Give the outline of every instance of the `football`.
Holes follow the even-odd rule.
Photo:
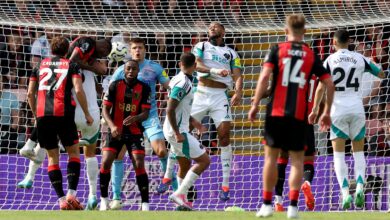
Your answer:
[[[109,58],[111,62],[120,62],[124,60],[128,53],[128,47],[125,43],[119,42],[116,42],[112,43],[112,49],[108,57]]]

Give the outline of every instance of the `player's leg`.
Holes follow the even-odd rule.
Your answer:
[[[147,173],[145,169],[145,164],[144,160],[145,156],[145,150],[143,146],[144,142],[143,143],[143,138],[141,135],[140,137],[132,139],[128,146],[128,151],[132,161],[136,176],[136,182],[141,195],[141,210],[144,211],[149,211],[149,181]]]
[[[289,151],[289,153],[291,161],[291,168],[289,178],[289,194],[290,204],[288,208],[288,213],[287,211],[288,218],[297,218],[298,216],[298,210],[297,206],[298,206],[299,191],[301,187],[301,183],[303,175],[304,150],[303,149],[299,151]]]
[[[315,199],[312,193],[311,188],[311,184],[314,177],[315,169],[314,170],[315,148],[314,126],[308,124],[307,129],[307,137],[306,135],[307,140],[305,149],[304,160],[304,172],[303,174],[304,182],[301,187],[301,189],[304,194],[306,207],[310,210],[313,210],[315,205]]]
[[[115,209],[120,209],[122,208],[121,203],[121,189],[122,183],[124,176],[124,164],[123,159],[126,153],[126,147],[122,146],[120,151],[115,160],[113,163],[111,173],[112,177],[111,184],[112,184],[113,200],[111,206],[112,209],[117,210]]]
[[[364,186],[366,170],[366,161],[364,155],[364,143],[366,130],[365,127],[365,119],[364,115],[353,117],[350,127],[350,137],[354,137],[352,141],[352,145],[354,162],[354,173],[357,185],[356,188],[355,198],[355,203],[356,207],[360,208],[364,207],[365,200],[364,191]]]
[[[111,177],[111,167],[116,156],[117,156],[118,150],[116,149],[120,149],[121,144],[120,141],[111,140],[110,136],[107,139],[106,147],[103,148],[102,159],[100,170],[100,174],[99,176],[100,182],[101,200],[100,207],[100,211],[105,211],[109,209],[110,209],[108,194],[108,190],[109,184]]]
[[[277,161],[278,179],[275,188],[275,201],[274,208],[276,212],[282,212],[284,211],[283,204],[283,194],[286,170],[287,165],[289,156],[287,151],[285,151],[281,150],[280,153],[279,157]]]
[[[37,128],[35,126],[33,129],[30,137],[25,144],[19,151],[20,155],[30,159],[30,160],[34,159],[35,155],[34,150],[33,150],[36,146],[38,142]],[[38,160],[37,162],[39,162]]]
[[[342,203],[343,209],[349,209],[351,205],[352,198],[349,194],[348,168],[345,159],[345,141],[349,138],[347,134],[348,125],[345,121],[345,117],[332,117],[332,121],[331,134],[330,138],[332,142],[334,162],[334,166],[336,174],[337,179],[341,190],[342,196]]]
[[[174,172],[175,165],[177,162],[176,156],[172,151],[168,151],[168,155],[166,169],[165,171],[163,180],[157,188],[157,192],[159,193],[163,193],[167,191],[169,187],[172,183],[172,179],[174,178],[175,170]],[[175,187],[173,187],[173,190],[176,190],[178,188],[179,182],[178,176],[176,174],[176,182],[177,182]]]
[[[34,149],[33,148],[34,154],[36,159],[35,161],[31,160],[30,160],[29,164],[28,171],[24,179],[20,182],[17,185],[18,188],[26,188],[28,189],[32,187],[36,172],[41,166],[47,154],[45,149],[41,148],[39,144],[38,143]],[[40,161],[41,162],[36,162],[36,161]]]

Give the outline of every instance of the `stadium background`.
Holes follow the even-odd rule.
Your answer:
[[[41,55],[47,53],[47,40],[56,35],[62,35],[72,39],[81,35],[127,42],[131,37],[138,36],[146,39],[148,50],[147,57],[160,63],[171,76],[175,75],[180,54],[191,49],[197,42],[207,39],[207,26],[210,21],[220,21],[227,28],[226,43],[240,53],[244,67],[244,97],[242,105],[233,108],[234,120],[232,131],[232,143],[235,153],[231,181],[232,199],[225,203],[220,202],[217,195],[220,172],[219,156],[212,156],[213,163],[209,170],[197,181],[196,186],[199,193],[195,208],[202,210],[221,210],[225,207],[235,205],[250,210],[255,210],[262,203],[260,198],[262,158],[261,131],[265,107],[262,102],[260,119],[253,123],[247,121],[246,116],[260,70],[263,58],[272,44],[285,40],[283,25],[285,16],[291,13],[303,13],[307,19],[307,32],[305,39],[319,54],[323,60],[332,52],[331,41],[332,32],[338,28],[347,28],[353,37],[352,48],[379,62],[387,73],[389,60],[390,12],[388,1],[384,0],[373,1],[367,0],[302,0],[194,0],[190,1],[172,0],[133,0],[113,1],[88,0],[48,1],[6,0],[0,2],[0,54],[1,92],[12,94],[6,98],[0,98],[1,121],[0,150],[0,209],[39,210],[55,209],[56,197],[47,178],[46,169],[39,170],[33,188],[29,190],[17,189],[15,184],[22,179],[28,164],[27,160],[16,154],[30,134],[34,122],[26,102],[27,79],[31,71],[31,60],[34,42],[38,42]],[[366,154],[369,158],[367,173],[372,180],[368,186],[366,209],[375,209],[386,210],[390,208],[390,157],[390,141],[390,119],[388,99],[390,82],[389,77],[381,81],[365,76],[361,92],[366,105],[368,130],[367,135]],[[339,190],[332,164],[332,152],[325,134],[317,133],[318,158],[316,162],[317,171],[313,185],[317,202],[316,211],[339,210],[338,201]],[[167,202],[167,194],[157,195],[154,190],[160,180],[159,165],[155,157],[147,157],[147,164],[151,185],[151,209],[164,210],[173,210],[173,205]],[[138,209],[139,197],[134,181],[134,174],[128,160],[126,160],[126,180],[123,187],[125,200],[125,209]],[[203,143],[209,147],[211,154],[218,154],[214,132],[202,136]],[[82,172],[78,195],[82,201],[88,196],[85,172]],[[97,77],[99,98],[103,91],[105,77]],[[164,117],[164,102],[160,101],[160,116]],[[10,110],[19,117],[9,117],[6,109]],[[63,155],[61,167],[65,166],[66,159]],[[164,99],[165,93],[160,93],[160,100]],[[300,203],[300,209],[304,210],[304,204]],[[209,124],[212,130],[212,122],[204,121]],[[108,74],[114,73],[112,67]]]

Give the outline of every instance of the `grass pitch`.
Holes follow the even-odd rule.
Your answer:
[[[101,212],[97,211],[27,211],[0,211],[0,220],[79,220],[123,220],[121,219],[130,220],[242,220],[259,219],[255,217],[255,212],[200,212],[196,211],[192,212],[148,212],[114,211]],[[306,220],[390,220],[390,213],[378,212],[340,212],[336,213],[320,212],[300,212],[300,219]],[[276,213],[274,216],[267,219],[272,220],[287,219],[286,213]]]

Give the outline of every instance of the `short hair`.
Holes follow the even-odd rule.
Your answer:
[[[145,47],[145,40],[141,38],[140,38],[136,37],[138,38],[132,38],[130,41],[130,45],[136,43],[142,43]]]
[[[64,56],[68,53],[69,47],[69,41],[64,37],[60,36],[56,36],[51,40],[51,44],[50,44],[52,52],[53,55]]]
[[[183,53],[180,58],[180,61],[185,68],[191,67],[195,64],[196,58],[194,54],[187,52],[185,53]]]
[[[293,15],[289,15],[286,20],[286,26],[295,34],[303,34],[303,31],[305,27],[305,23],[306,23],[304,15],[300,14],[291,14]]]
[[[126,60],[125,65],[130,62],[133,62],[137,64],[137,65],[139,69],[139,62],[130,58],[131,59]]]
[[[343,44],[349,43],[349,37],[350,39],[349,32],[347,30],[343,29],[341,30],[337,30],[334,35],[334,37],[337,41],[338,43]]]
[[[219,22],[215,21],[214,21],[210,23],[210,25],[214,23],[218,25],[224,30],[225,30],[225,28],[223,24]]]

